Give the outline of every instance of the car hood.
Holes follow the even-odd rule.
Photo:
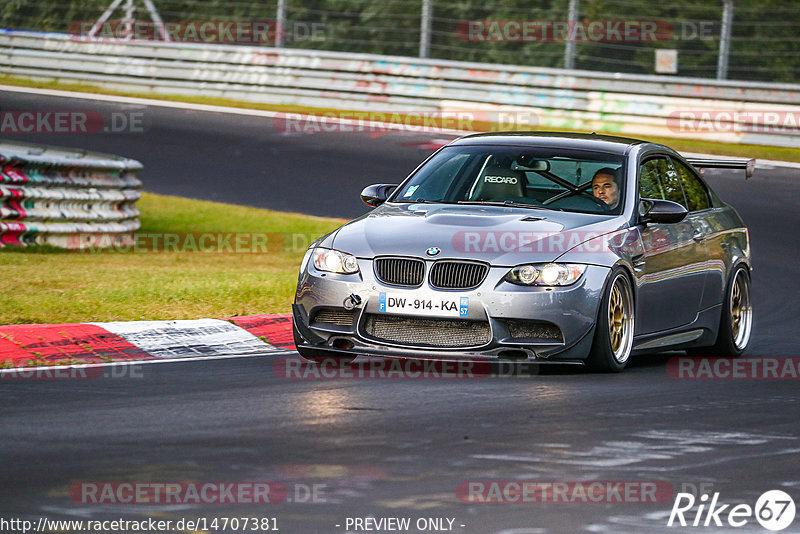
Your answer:
[[[607,216],[534,209],[497,206],[400,203],[380,206],[368,214],[341,227],[333,236],[332,248],[364,258],[386,255],[397,255],[436,259],[447,258],[473,259],[499,266],[511,266],[523,263],[546,262],[554,261],[568,250],[590,239],[624,227],[624,218],[617,216]],[[439,252],[432,256],[425,252],[438,247]]]

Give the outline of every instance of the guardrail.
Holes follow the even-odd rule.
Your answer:
[[[652,135],[800,147],[800,85],[738,82],[687,78],[615,74],[320,51],[228,45],[143,41],[89,41],[78,36],[12,31],[0,31],[0,72],[21,76],[71,81],[79,80],[111,88],[142,92],[210,96],[265,103],[376,111],[472,111],[528,113],[534,117],[534,126],[606,131],[627,135]]]
[[[21,143],[0,142],[0,246],[17,245],[46,244],[66,248],[81,248],[85,243],[123,244],[140,225],[135,203],[140,197],[138,189],[142,183],[134,176],[142,167],[138,161],[98,153],[54,148]]]

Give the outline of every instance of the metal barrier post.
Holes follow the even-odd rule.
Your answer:
[[[286,24],[286,17],[287,5],[286,0],[278,0],[276,18],[275,48],[281,48],[285,46],[284,40]]]
[[[424,58],[428,58],[430,49],[431,32],[433,0],[422,0],[421,15],[420,41],[419,52],[419,57]]]
[[[575,39],[575,26],[578,22],[578,18],[579,0],[570,0],[568,11],[568,30],[567,39],[565,47],[564,69],[574,69],[575,57],[575,50],[576,46]]]
[[[721,80],[726,79],[727,75],[729,48],[732,29],[733,8],[734,8],[733,0],[723,0],[724,5],[721,26],[721,30],[717,71],[717,79]]]

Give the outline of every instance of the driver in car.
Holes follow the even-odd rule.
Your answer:
[[[617,171],[609,167],[605,167],[598,170],[594,175],[592,181],[592,192],[595,197],[601,199],[608,205],[609,209],[613,209],[617,207],[619,200],[619,192]]]

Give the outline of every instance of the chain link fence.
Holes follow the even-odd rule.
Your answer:
[[[800,0],[715,0],[704,4],[695,0],[667,0],[658,4],[649,0],[542,0],[535,3],[525,0],[351,0],[152,0],[165,25],[174,24],[173,40],[239,42],[243,44],[380,54],[517,65],[642,74],[662,73],[682,76],[768,82],[800,83]],[[6,0],[0,10],[0,28],[85,34],[110,6],[108,0],[87,0],[77,3],[54,0]],[[144,0],[125,0],[128,10],[120,0],[96,38],[119,38],[117,29],[125,19],[153,23]],[[226,21],[259,22],[269,25],[268,33],[255,40],[254,29],[241,35],[218,29],[210,35],[199,36],[197,29],[202,23]],[[157,32],[144,32],[143,38],[161,38]],[[730,42],[720,44],[728,26]]]

